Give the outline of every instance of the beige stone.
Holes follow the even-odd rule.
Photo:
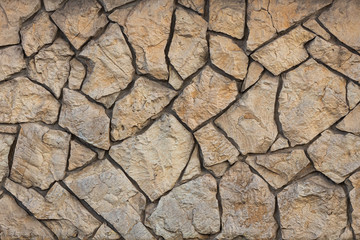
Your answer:
[[[43,0],[44,6],[47,12],[48,11],[54,11],[61,7],[65,1],[66,0]]]
[[[243,82],[241,89],[242,93],[243,92],[256,83],[260,78],[264,70],[263,66],[258,63],[254,61],[250,63],[246,77]]]
[[[10,149],[15,139],[15,136],[4,134],[0,134],[0,184],[4,178],[7,177],[8,177],[9,171],[9,157]],[[0,228],[1,230],[1,226]]]
[[[329,33],[323,28],[320,25],[314,18],[312,18],[310,19],[304,23],[303,22],[303,26],[307,28],[318,35],[319,36],[320,36],[326,40],[330,40],[331,37]]]
[[[222,233],[216,238],[221,239],[234,239],[239,236],[248,239],[275,239],[276,236],[277,224],[274,217],[275,207],[275,197],[270,191],[268,186],[265,181],[250,171],[248,165],[242,162],[237,162],[222,178],[219,186],[223,212],[222,215]]]
[[[214,165],[210,166],[205,166],[205,168],[211,172],[215,177],[220,178],[222,177],[230,166],[230,165],[228,161]]]
[[[108,17],[111,21],[117,22],[120,26],[125,26],[127,18],[132,10],[136,6],[137,2],[136,1],[121,7],[113,11]]]
[[[350,109],[353,109],[360,101],[360,86],[356,84],[351,81],[350,80],[347,86],[347,98],[349,105]]]
[[[334,184],[319,175],[313,175],[311,177],[295,182],[288,186],[278,194],[278,199],[282,237],[284,239],[338,239],[345,229],[347,224],[347,212],[346,196],[342,187]]]
[[[110,240],[116,240],[121,238],[120,235],[113,230],[105,223],[103,223],[100,227],[96,232],[96,233],[92,239],[93,240],[105,240],[103,239]]]
[[[131,2],[135,0],[103,0],[101,1],[104,7],[105,11],[107,11],[107,12],[112,10],[113,9],[117,7],[119,7],[126,4]]]
[[[63,103],[60,114],[59,121],[59,125],[64,128],[68,129],[70,132],[86,142],[96,147],[107,150],[110,146],[109,132],[110,124],[110,120],[108,116],[107,116],[103,107],[99,105],[89,101],[86,97],[78,92],[64,88],[63,93]]]
[[[68,87],[73,90],[79,90],[81,87],[83,81],[86,74],[86,70],[83,64],[75,58],[73,58],[70,62],[70,72],[68,80]]]
[[[181,87],[183,83],[183,79],[180,76],[172,66],[170,66],[169,69],[169,79],[168,81],[171,86],[176,90],[179,90]]]
[[[238,144],[240,152],[244,155],[251,153],[265,153],[273,143],[277,135],[278,131],[274,118],[275,103],[279,80],[278,77],[273,77],[268,74],[264,74],[260,80],[225,112],[214,123],[226,132],[227,136],[231,138]]]
[[[357,172],[352,175],[351,175],[349,179],[351,183],[354,188],[350,191],[349,195],[352,208],[352,214],[351,212],[352,220],[352,227],[354,231],[356,238],[360,238],[360,207],[358,203],[359,203],[360,197],[360,172]]]
[[[173,188],[181,173],[188,161],[192,150],[194,141],[191,133],[187,131],[177,119],[170,114],[164,114],[143,133],[124,140],[122,143],[112,146],[109,153],[112,158],[119,164],[130,177],[136,181],[139,186],[147,195],[151,201],[156,200],[166,192]]]
[[[146,220],[146,224],[153,229],[156,234],[161,236],[165,239],[202,239],[206,237],[205,235],[213,234],[220,231],[220,215],[218,207],[218,202],[216,197],[217,189],[216,181],[209,173],[177,187],[172,190],[165,196],[161,198],[155,210]]]
[[[211,34],[209,43],[210,45],[210,54],[211,62],[216,66],[228,74],[238,79],[244,79],[246,75],[248,66],[248,57],[240,47],[234,42],[230,39],[224,36]]]
[[[168,55],[171,63],[179,74],[184,80],[193,74],[205,64],[207,60],[208,56],[208,47],[206,37],[207,27],[207,23],[202,17],[197,14],[193,12],[187,11],[179,7],[175,12],[176,18],[174,33],[171,43]]]
[[[179,4],[180,4],[197,12],[201,14],[205,13],[204,12],[205,4],[205,0],[178,0]]]
[[[185,88],[181,94],[175,101],[173,105],[174,110],[184,123],[185,123],[192,129],[194,129],[202,123],[217,114],[226,107],[233,101],[234,101],[238,93],[236,82],[212,70],[208,65],[199,74],[195,76],[190,85]]]
[[[22,69],[26,68],[26,64],[22,50],[21,46],[19,45],[15,45],[17,46],[4,47],[6,48],[0,49],[0,59],[1,57],[0,66],[0,81],[1,81],[10,77],[11,75],[21,71]]]
[[[270,150],[273,151],[275,151],[289,147],[289,145],[288,140],[281,136],[273,143]]]
[[[76,49],[80,49],[83,44],[91,37],[93,36],[108,23],[107,16],[103,13],[101,13],[101,5],[95,0],[70,0],[66,2],[64,7],[55,11],[51,16],[53,20],[60,29],[66,36],[70,42]]]
[[[43,84],[49,87],[56,97],[59,98],[61,93],[62,89],[67,81],[69,75],[70,67],[70,60],[74,52],[70,48],[70,46],[67,42],[60,38],[59,38],[54,41],[54,43],[48,47],[41,49],[29,63],[29,76],[31,79]]]
[[[19,126],[15,124],[0,124],[0,133],[16,134],[18,132]]]
[[[343,131],[349,132],[354,134],[356,135],[360,135],[360,105],[357,105],[341,122],[336,125],[337,128]]]
[[[201,165],[199,155],[199,149],[198,145],[195,145],[195,147],[193,151],[185,169],[182,177],[181,182],[182,183],[186,182],[200,175],[201,173]]]
[[[79,143],[74,140],[71,141],[70,152],[70,156],[68,162],[68,169],[71,170],[81,167],[86,164],[95,159],[96,155],[96,153],[92,150],[85,146]]]
[[[44,88],[32,82],[27,77],[18,77],[0,85],[0,123],[18,123],[25,122],[42,121],[48,124],[54,123],[57,121],[60,105],[58,101]]]
[[[279,96],[279,117],[285,137],[289,140],[292,146],[300,144],[306,144],[317,135],[329,127],[348,112],[348,108],[346,102],[346,80],[340,76],[333,73],[325,67],[312,59],[309,60],[283,76],[283,86]]]
[[[59,130],[55,130],[43,125],[35,123],[28,123],[23,125],[22,123],[15,150],[10,176],[11,179],[27,187],[35,186],[43,190],[48,188],[53,182],[63,179],[65,175],[68,154],[69,150],[70,134]]]
[[[176,92],[144,77],[140,77],[136,81],[129,94],[117,101],[113,109],[111,124],[111,135],[114,140],[121,140],[133,135],[136,133],[149,123],[151,119],[156,118],[163,108],[168,105],[172,98],[175,96]]]

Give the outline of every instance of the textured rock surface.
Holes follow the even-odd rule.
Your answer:
[[[275,151],[281,149],[289,147],[289,145],[288,140],[281,136],[273,143],[273,145],[271,147],[271,151]]]
[[[0,124],[0,133],[16,134],[18,131],[18,125],[14,124]]]
[[[357,105],[343,120],[336,125],[337,128],[343,131],[349,132],[354,134],[356,135],[360,135],[360,105]]]
[[[201,165],[199,157],[199,149],[198,145],[196,145],[193,151],[186,167],[184,170],[184,172],[181,181],[182,183],[187,181],[200,175],[201,173]]]
[[[48,11],[52,11],[56,10],[62,6],[65,1],[66,0],[43,0],[44,6],[47,12]]]
[[[204,12],[205,2],[205,0],[179,0],[178,3],[186,7],[190,8],[195,11],[201,14],[205,13]]]
[[[263,66],[258,63],[254,61],[250,63],[246,77],[242,85],[241,89],[242,93],[244,91],[256,83],[260,78],[260,77],[264,70]]]
[[[0,134],[0,184],[4,178],[7,177],[8,177],[9,171],[9,164],[8,166],[9,160],[9,155],[10,149],[14,141],[15,137],[11,135],[4,134]],[[1,226],[0,228],[1,230]]]
[[[103,0],[101,1],[104,7],[105,11],[110,11],[115,8],[126,4],[135,0]]]
[[[351,214],[352,218],[352,227],[354,231],[356,238],[360,238],[360,207],[358,203],[359,203],[360,197],[360,172],[357,172],[352,175],[349,179],[351,183],[354,188],[350,191],[349,196],[350,196],[350,200],[353,210]]]
[[[73,140],[71,141],[70,150],[70,156],[68,162],[68,169],[71,170],[81,167],[96,158],[96,153],[90,149],[83,145]]]
[[[104,223],[100,227],[96,232],[96,233],[92,239],[95,240],[105,240],[103,239],[111,240],[115,240],[120,239],[120,235],[113,230]]]
[[[349,105],[350,109],[353,109],[360,101],[360,86],[350,81],[347,86],[347,98]]]
[[[135,0],[134,2],[125,5],[120,8],[115,9],[108,17],[111,21],[117,22],[120,26],[125,26],[125,24],[127,20],[127,18],[137,3]]]
[[[331,37],[329,33],[323,28],[320,25],[315,19],[310,19],[304,23],[303,22],[303,26],[307,28],[318,35],[319,36],[320,36],[326,40],[330,40]]]
[[[26,63],[24,57],[21,46],[16,45],[18,46],[14,46],[6,47],[0,50],[0,59],[1,57],[0,66],[0,81],[1,81],[20,71],[26,67]]]
[[[86,70],[83,64],[76,59],[75,58],[70,61],[70,72],[68,80],[68,85],[70,89],[75,90],[79,90],[81,87],[83,81],[86,74]]]
[[[171,86],[176,90],[180,89],[183,83],[183,80],[179,75],[174,68],[170,66],[169,69],[169,79],[168,81]]]

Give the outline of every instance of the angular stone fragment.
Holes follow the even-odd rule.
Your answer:
[[[108,227],[106,223],[103,223],[100,227],[96,232],[96,233],[92,239],[93,240],[105,240],[103,239],[110,240],[116,240],[121,238],[120,235],[113,230],[109,227]]]
[[[115,8],[126,4],[135,0],[103,0],[101,1],[104,7],[105,11],[110,11]]]
[[[112,21],[117,22],[119,25],[124,27],[128,16],[135,6],[136,6],[137,2],[133,2],[115,10],[109,15],[108,14],[108,18]]]
[[[70,89],[75,90],[79,90],[81,87],[83,81],[86,74],[86,70],[83,64],[75,58],[70,61],[70,67],[71,67],[69,76],[68,81],[68,85]]]
[[[113,109],[113,113],[111,123],[111,135],[114,140],[122,140],[132,135],[142,129],[151,119],[156,117],[165,106],[168,105],[172,98],[175,96],[176,92],[144,77],[140,77],[135,83],[129,94],[117,101]]]
[[[221,32],[231,36],[235,38],[241,39],[244,34],[245,20],[245,10],[246,4],[244,0],[229,0],[225,1],[211,0],[209,2],[209,29],[217,32]]]
[[[8,166],[9,160],[9,155],[10,149],[14,141],[15,137],[15,136],[4,134],[0,134],[0,183],[2,182],[3,178],[8,176],[9,172],[9,164]],[[0,228],[1,230],[1,226]]]
[[[165,47],[166,47],[170,32],[171,22],[174,6],[174,0],[164,0],[160,1],[156,0],[149,0],[147,1],[139,1],[138,3],[129,14],[124,27],[125,32],[128,37],[131,44],[135,51],[137,68],[140,73],[149,74],[159,79],[168,79],[168,71],[165,56]],[[144,27],[144,23],[146,23],[146,27]]]
[[[60,106],[59,102],[44,88],[32,82],[27,77],[18,77],[0,85],[0,123],[14,123],[29,122],[42,121],[48,124],[56,123]]]
[[[18,127],[19,129],[18,125],[14,124],[0,124],[0,133],[16,134],[18,131]]]
[[[351,81],[350,81],[347,86],[347,98],[349,105],[350,109],[353,109],[360,101],[360,86],[356,84]]]
[[[272,144],[271,149],[269,150],[274,151],[281,149],[289,147],[289,145],[288,140],[281,136]]]
[[[223,212],[222,217],[222,231],[218,237],[218,239],[236,239],[236,237],[243,237],[247,239],[275,239],[277,227],[274,217],[275,205],[275,198],[270,191],[268,186],[265,181],[250,171],[249,166],[242,162],[238,162],[229,169],[220,181],[220,194]],[[260,231],[259,229],[264,229]]]
[[[67,129],[72,133],[77,136],[81,139],[96,147],[107,150],[110,146],[109,133],[110,124],[110,120],[108,116],[107,116],[103,107],[99,105],[89,101],[86,97],[78,92],[67,89],[63,89],[63,103],[60,114],[59,121],[60,126]]]
[[[192,150],[194,141],[191,133],[187,131],[175,117],[169,114],[164,114],[143,133],[139,135],[126,139],[120,144],[112,146],[109,153],[112,158],[118,163],[130,177],[136,181],[139,186],[148,196],[152,201],[156,200],[166,192],[173,188],[181,173],[188,161]]]
[[[69,170],[73,170],[82,166],[93,160],[96,156],[96,153],[90,149],[79,143],[73,140],[71,142],[70,152],[70,156],[68,162],[68,168]]]
[[[260,63],[268,70],[275,75],[278,75],[294,66],[299,64],[308,58],[308,54],[303,45],[310,40],[316,36],[312,33],[299,26],[291,31],[285,35],[280,37],[259,49],[251,55],[252,58]]]
[[[352,218],[352,227],[354,231],[356,238],[360,238],[360,207],[358,203],[359,203],[360,199],[360,172],[357,172],[352,175],[351,175],[349,179],[351,183],[354,188],[350,191],[349,195],[351,204],[353,210],[351,214]]]
[[[170,66],[169,69],[169,81],[168,81],[171,86],[176,90],[179,90],[181,87],[183,83],[183,80],[172,66]]]
[[[46,11],[54,11],[61,7],[65,1],[66,0],[43,0],[43,1],[45,8]]]
[[[234,101],[238,93],[236,82],[229,79],[211,69],[211,67],[207,66],[196,76],[195,76],[190,85],[185,88],[180,96],[174,101],[173,109],[182,120],[184,122],[192,129],[194,129],[202,123],[217,114],[226,107],[233,101]]]
[[[64,7],[55,11],[51,16],[55,23],[66,36],[72,45],[78,50],[89,38],[93,36],[102,28],[108,23],[105,13],[101,13],[101,5],[95,0],[70,0],[66,2]]]
[[[199,157],[199,149],[198,145],[196,145],[192,153],[189,161],[184,171],[181,181],[183,183],[188,181],[192,179],[201,174],[201,165]]]
[[[26,64],[22,50],[21,46],[17,45],[16,46],[12,46],[1,49],[0,50],[0,59],[1,57],[0,66],[0,81],[1,81],[9,77],[13,74],[19,72],[23,69],[26,68]]]
[[[354,135],[349,133],[345,135],[335,133],[329,130],[325,130],[317,140],[310,145],[307,151],[314,164],[314,167],[332,180],[337,183],[343,182],[348,175],[360,167],[360,137]]]
[[[360,105],[357,105],[341,122],[336,125],[337,128],[343,131],[349,132],[360,136]]]
[[[41,49],[38,54],[35,55],[34,59],[30,60],[29,65],[29,76],[31,79],[43,84],[49,87],[57,98],[59,98],[62,90],[68,78],[70,69],[70,60],[74,52],[70,48],[70,46],[67,42],[60,38],[59,38],[54,41],[54,43],[48,47]]]
[[[216,180],[209,174],[207,174],[175,188],[167,195],[161,198],[158,205],[154,211],[146,220],[146,225],[153,229],[156,234],[161,236],[165,239],[202,239],[207,237],[203,235],[206,235],[217,233],[220,229],[220,217],[217,198],[216,199],[217,187]]]
[[[204,12],[205,2],[205,0],[181,0],[177,1],[182,5],[195,11],[201,14],[205,13]]]
[[[258,63],[254,61],[250,63],[248,71],[241,88],[242,93],[244,91],[253,85],[259,80],[262,73],[264,69],[263,66]]]
[[[304,23],[303,22],[303,26],[309,29],[326,40],[329,40],[331,37],[329,33],[323,28],[320,25],[315,19],[310,19]]]
[[[97,161],[91,165],[83,169],[79,172],[72,173],[64,180],[65,184],[81,199],[85,200],[93,209],[111,224],[114,226],[125,239],[139,239],[141,240],[154,239],[142,223],[141,220],[141,215],[145,207],[146,201],[145,197],[136,189],[122,171],[116,168],[106,159]]]
[[[248,57],[240,47],[230,39],[226,37],[219,35],[215,35],[211,34],[210,37],[210,55],[212,63],[219,68],[228,74],[236,78],[241,80],[245,78],[247,72],[248,62]]]
[[[21,36],[21,40],[24,51],[27,56],[29,56],[35,53],[45,45],[53,42],[56,36],[57,28],[55,24],[50,20],[49,15],[45,12],[41,12],[36,15],[32,22],[23,27],[20,32]]]
[[[193,12],[187,11],[179,7],[175,12],[176,16],[175,28],[168,55],[171,63],[182,78],[185,79],[194,73],[199,69],[206,63],[208,56],[208,47],[206,37],[207,26],[207,22],[203,18],[197,14]]]
[[[347,224],[347,206],[345,193],[341,186],[336,185],[327,180],[323,177],[319,175],[313,175],[313,176],[291,184],[278,194],[278,202],[280,213],[281,230],[283,239],[338,239],[345,229]]]
[[[348,112],[348,108],[346,102],[346,83],[345,79],[333,73],[325,67],[312,59],[310,59],[295,69],[289,72],[283,76],[283,86],[279,98],[279,117],[285,137],[289,140],[292,146],[300,144],[306,144],[317,135],[329,127]]]
[[[245,155],[248,153],[265,153],[273,143],[278,133],[277,126],[274,119],[275,102],[278,85],[278,77],[273,77],[268,74],[264,74],[260,80],[224,113],[215,121],[215,124],[225,131],[227,135],[237,143],[242,154]]]
[[[214,175],[218,178],[221,178],[225,173],[230,166],[229,162],[227,161],[214,165],[210,166],[205,166],[205,168],[211,172]]]
[[[65,175],[67,160],[69,150],[70,134],[59,130],[55,130],[43,125],[35,123],[29,123],[25,124],[22,124],[16,146],[10,175],[11,179],[27,187],[35,186],[45,190],[55,181],[61,180]]]

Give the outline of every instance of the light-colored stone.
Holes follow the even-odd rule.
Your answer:
[[[175,101],[173,105],[173,109],[182,120],[185,123],[192,129],[194,129],[202,123],[217,114],[226,107],[233,101],[234,101],[238,93],[236,82],[212,70],[208,65],[199,74],[195,76],[190,85],[185,88],[182,93]]]
[[[92,239],[93,240],[105,240],[103,239],[110,240],[116,240],[121,238],[120,235],[113,230],[109,227],[108,227],[106,223],[103,223],[100,227],[96,232],[96,233]]]
[[[248,66],[248,57],[240,47],[234,42],[230,39],[224,36],[211,34],[209,43],[210,45],[210,54],[211,62],[216,66],[228,74],[238,79],[244,79],[246,75]]]
[[[305,48],[304,49],[304,44],[314,38],[315,34],[312,33],[299,26],[285,35],[280,37],[257,50],[251,56],[254,60],[260,63],[268,70],[275,75],[278,75],[284,71],[288,70],[292,67],[297,65],[304,61],[308,58],[308,54]]]
[[[131,2],[135,0],[101,0],[102,5],[103,4],[105,11],[107,11],[107,12],[112,10],[113,9],[117,7],[119,7],[126,4]]]
[[[281,136],[272,144],[274,145],[272,145],[270,150],[273,151],[279,150],[282,149],[289,147],[289,144],[287,139]]]
[[[137,69],[140,73],[149,74],[157,78],[166,80],[168,77],[168,69],[165,57],[165,49],[169,37],[171,24],[172,15],[174,7],[174,0],[164,0],[160,1],[156,0],[149,0],[147,1],[139,1],[129,14],[126,21],[124,30],[131,44],[135,51]],[[144,27],[144,23],[146,23],[146,27]]]
[[[181,173],[188,161],[192,150],[194,141],[191,133],[187,131],[175,117],[169,114],[164,114],[143,133],[139,135],[126,139],[120,144],[112,146],[109,153],[112,158],[118,163],[130,177],[136,181],[139,186],[147,195],[152,201],[156,200],[166,192],[173,188]]]
[[[307,28],[318,35],[319,36],[320,36],[326,40],[330,40],[331,37],[329,33],[323,28],[320,25],[313,17],[312,19],[310,19],[304,23],[303,22],[303,26]]]
[[[222,233],[216,238],[221,239],[236,239],[236,237],[243,237],[247,239],[275,239],[276,235],[277,225],[274,217],[275,207],[275,197],[270,191],[268,186],[265,181],[250,171],[249,166],[242,162],[238,162],[229,169],[220,181],[220,194],[223,212],[222,215]]]
[[[16,146],[10,175],[11,179],[27,187],[35,186],[45,190],[55,181],[61,180],[65,175],[68,154],[69,150],[70,134],[59,130],[55,130],[43,125],[35,123],[28,123],[23,125],[22,123]]]
[[[246,5],[245,0],[229,0],[225,1],[211,0],[209,2],[209,29],[217,32],[221,32],[231,36],[235,38],[241,39],[244,35],[245,21],[245,11]]]
[[[43,0],[44,6],[46,11],[54,11],[61,7],[65,1],[66,0]]]
[[[168,55],[171,63],[182,78],[185,79],[194,73],[199,69],[206,63],[208,56],[208,47],[206,37],[207,27],[207,23],[202,17],[197,14],[193,12],[187,11],[179,7],[175,12],[176,18],[174,33],[171,43]]]
[[[151,119],[156,118],[160,112],[171,100],[176,95],[175,91],[161,85],[144,77],[140,77],[135,83],[129,94],[117,101],[113,109],[113,113],[111,121],[111,135],[114,140],[121,140],[133,135],[147,125]]]
[[[7,177],[8,177],[9,171],[9,164],[8,166],[9,161],[9,157],[10,149],[15,139],[15,136],[4,134],[0,134],[0,184],[4,178]],[[0,228],[1,230],[1,226]]]
[[[351,81],[350,80],[347,86],[347,98],[349,105],[350,109],[353,109],[360,101],[360,86],[356,84]]]
[[[4,47],[6,48],[0,49],[0,59],[1,57],[0,66],[0,81],[1,81],[11,76],[11,75],[21,71],[22,69],[26,68],[26,64],[22,50],[21,46],[19,45],[15,45],[17,46]]]
[[[83,145],[73,140],[71,141],[70,152],[70,156],[68,162],[68,169],[71,170],[81,167],[96,158],[96,153],[90,149]]]
[[[18,132],[19,126],[15,124],[0,124],[0,133],[15,134]]]
[[[279,80],[278,77],[273,77],[268,74],[264,74],[260,80],[225,112],[215,121],[215,124],[225,131],[227,135],[231,138],[238,144],[240,152],[244,155],[248,153],[265,153],[273,143],[278,133],[277,126],[274,119],[274,115],[276,95]]]
[[[352,175],[351,175],[349,179],[351,183],[354,188],[350,191],[349,195],[351,204],[353,210],[351,214],[352,218],[352,227],[354,231],[356,238],[360,238],[360,207],[358,203],[359,203],[360,199],[360,172],[357,172]]]
[[[91,37],[95,35],[99,30],[105,26],[108,22],[106,15],[103,13],[101,13],[101,5],[95,0],[70,0],[66,2],[64,7],[55,11],[51,16],[53,20],[60,29],[66,36],[70,42],[76,49],[80,49],[83,44]]]
[[[322,65],[311,59],[310,59],[295,69],[289,72],[282,77],[283,83],[279,98],[279,117],[285,137],[289,140],[292,146],[300,144],[306,144],[317,135],[329,127],[348,112],[348,108],[346,102],[346,83],[345,79],[335,74]]]
[[[340,240],[351,240],[356,239],[353,236],[352,227],[351,229],[348,225],[346,228],[340,236]]]
[[[58,101],[44,88],[32,82],[27,77],[18,77],[0,85],[0,123],[14,123],[29,122],[42,121],[48,124],[52,124],[57,121],[60,105]]]
[[[360,137],[354,135],[349,133],[345,135],[337,133],[327,130],[321,134],[321,136],[310,145],[307,151],[314,164],[314,167],[332,180],[337,183],[343,182],[348,175],[360,167]]]
[[[250,63],[247,73],[246,77],[243,82],[241,89],[242,93],[243,92],[253,85],[259,80],[262,73],[264,69],[262,65],[254,61]]]
[[[176,90],[179,90],[181,87],[183,83],[183,79],[180,76],[172,66],[170,66],[169,69],[169,81],[168,81],[171,86]]]
[[[154,211],[146,220],[146,224],[153,229],[156,234],[161,236],[165,239],[202,239],[207,237],[205,235],[217,233],[220,229],[220,215],[218,207],[218,202],[216,197],[217,191],[217,187],[216,180],[209,174],[207,174],[175,188],[167,195],[161,198],[158,205]]]
[[[109,15],[108,14],[108,18],[112,21],[117,22],[119,25],[124,27],[128,16],[135,6],[136,6],[137,2],[133,2],[115,10]]]
[[[205,168],[211,172],[214,175],[218,178],[221,178],[225,173],[230,166],[229,162],[227,161],[211,166],[206,166]]]
[[[83,81],[86,74],[86,70],[83,64],[75,58],[73,58],[70,62],[70,72],[68,80],[68,87],[73,90],[79,90],[81,87]]]
[[[193,151],[185,169],[181,180],[182,183],[186,182],[200,175],[201,173],[201,165],[199,155],[199,149],[198,145],[196,145]]]
[[[204,12],[205,4],[205,0],[178,0],[179,4],[180,4],[197,12],[201,14],[205,13]]]
[[[278,202],[280,214],[281,231],[283,239],[292,239],[296,240],[305,239],[338,239],[345,229],[347,224],[347,209],[346,196],[342,187],[334,184],[319,175],[313,175],[313,176],[291,184],[278,194]]]
[[[304,150],[296,149],[291,151],[279,153],[275,153],[266,155],[258,155],[248,156],[245,161],[256,170],[270,185],[276,189],[281,188],[289,182],[301,171],[310,164],[309,160],[306,156]]]
[[[337,128],[343,131],[349,132],[360,136],[360,105],[357,105],[341,122],[336,125]]]
[[[54,43],[48,47],[41,49],[29,63],[29,76],[31,79],[43,84],[49,87],[56,97],[59,98],[61,93],[62,89],[67,81],[69,75],[70,67],[70,60],[74,52],[70,48],[70,46],[67,42],[60,38],[59,38],[54,41]]]

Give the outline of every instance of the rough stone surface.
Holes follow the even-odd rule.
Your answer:
[[[199,155],[199,149],[198,145],[196,145],[193,151],[185,169],[181,180],[182,183],[186,182],[200,175],[201,173],[201,165]]]
[[[227,161],[211,166],[206,166],[204,167],[212,173],[212,174],[218,178],[221,178],[225,173],[230,166],[229,162]]]
[[[1,57],[0,66],[0,81],[1,81],[20,71],[26,67],[26,63],[24,57],[21,46],[18,45],[14,46],[6,47],[2,49],[0,49],[0,59]]]
[[[246,90],[257,82],[260,78],[264,70],[263,66],[258,63],[254,61],[250,63],[246,77],[243,82],[241,90],[242,92]]]
[[[8,177],[9,171],[9,164],[8,166],[9,160],[9,155],[10,149],[14,141],[15,137],[11,135],[4,134],[0,134],[0,184],[4,178],[7,177]],[[1,230],[1,226],[0,228]]]
[[[356,135],[360,135],[360,105],[357,105],[343,120],[336,125],[337,128],[343,131],[349,132],[354,134]]]
[[[177,1],[182,5],[195,11],[201,14],[205,13],[204,12],[205,2],[205,0],[181,0]]]
[[[358,203],[359,203],[360,197],[360,172],[357,172],[352,175],[351,175],[349,179],[351,183],[354,188],[350,191],[349,196],[350,196],[350,200],[353,210],[351,214],[352,218],[352,227],[354,231],[356,238],[360,238],[360,207]]]
[[[0,133],[16,134],[18,131],[18,127],[19,129],[18,125],[14,124],[0,124]]]
[[[320,36],[326,40],[330,40],[331,36],[325,29],[321,27],[319,23],[314,19],[310,19],[304,23],[303,22],[303,26],[307,28],[318,35],[319,36]]]
[[[101,1],[104,7],[105,11],[110,11],[115,8],[126,4],[131,2],[135,0],[103,0]]]
[[[183,80],[179,75],[174,68],[170,66],[169,69],[169,83],[175,90],[179,90],[181,87],[183,83]]]
[[[68,162],[68,169],[71,170],[81,167],[86,164],[95,159],[96,155],[96,153],[90,149],[83,145],[73,140],[71,141],[70,150],[70,156]]]
[[[79,90],[81,87],[83,81],[86,74],[86,70],[84,66],[81,62],[74,58],[70,61],[70,72],[68,80],[68,85],[70,89],[75,90]]]
[[[289,147],[289,145],[288,140],[281,136],[272,144],[271,149],[269,150],[274,151],[281,149]]]
[[[127,18],[135,6],[136,6],[137,2],[135,2],[137,1],[133,2],[115,10],[109,15],[108,14],[108,18],[112,21],[117,22],[119,25],[124,27],[126,23]]]
[[[103,239],[110,240],[115,240],[120,239],[120,235],[113,230],[104,223],[100,227],[96,232],[96,233],[92,239],[93,240],[105,240]]]
[[[349,105],[350,109],[353,109],[360,101],[360,86],[350,81],[347,86],[347,98]]]
[[[48,11],[54,11],[61,7],[65,1],[66,0],[43,0],[44,6],[47,12]]]

